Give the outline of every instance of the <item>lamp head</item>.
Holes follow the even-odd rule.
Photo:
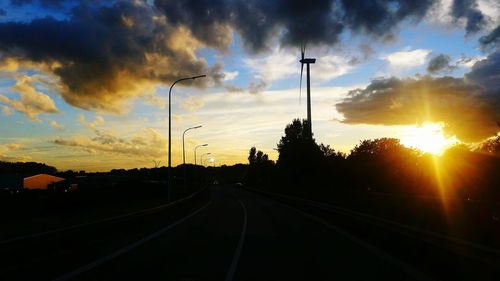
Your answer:
[[[203,78],[207,76],[205,75],[201,75],[192,77],[190,78],[194,80],[198,78]]]

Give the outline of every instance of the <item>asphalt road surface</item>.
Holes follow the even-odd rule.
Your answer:
[[[163,212],[148,213],[116,221],[50,235],[0,245],[0,280],[221,280],[435,280],[414,267],[361,240],[334,226],[293,208],[258,194],[232,186],[213,186],[211,190],[210,201],[183,217],[169,220]]]

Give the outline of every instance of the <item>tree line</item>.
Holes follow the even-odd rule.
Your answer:
[[[324,194],[331,191],[342,190],[432,196],[446,196],[451,198],[500,200],[500,137],[497,136],[484,142],[474,150],[464,145],[456,145],[445,151],[443,155],[438,157],[402,145],[397,138],[383,138],[361,141],[347,154],[337,151],[328,145],[316,143],[314,137],[306,135],[307,121],[296,119],[285,128],[285,133],[277,144],[279,155],[277,162],[270,161],[265,154],[253,147],[249,151],[249,168],[245,180],[249,185],[262,188],[274,189],[295,194]]]

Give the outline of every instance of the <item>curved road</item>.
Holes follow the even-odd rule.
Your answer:
[[[103,255],[84,265],[61,272],[55,280],[122,280],[126,279],[147,280],[332,280],[365,280],[369,279],[392,280],[428,280],[420,272],[338,229],[297,210],[257,194],[229,186],[212,187],[211,202],[175,225],[167,226],[126,245],[117,251]]]

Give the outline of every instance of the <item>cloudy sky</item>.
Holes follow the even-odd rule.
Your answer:
[[[313,111],[313,130],[317,141],[347,152],[361,140],[382,137],[395,137],[412,142],[412,138],[425,123],[447,140],[474,144],[497,134],[500,114],[500,3],[495,0],[429,0],[415,1],[393,0],[368,1],[360,0],[329,0],[307,1],[283,0],[185,0],[116,1],[0,0],[0,161],[30,161],[43,162],[61,169],[100,171],[115,168],[152,167],[153,160],[166,162],[168,87],[178,78],[207,74],[207,78],[179,83],[174,87],[172,105],[173,115],[172,136],[174,165],[182,162],[182,131],[190,126],[204,126],[186,134],[187,162],[193,162],[193,146],[208,143],[199,153],[211,152],[219,165],[245,162],[249,148],[254,145],[276,159],[275,147],[285,127],[293,119],[306,117],[305,89],[299,98],[300,46],[307,42],[306,56],[317,58],[317,63],[311,66]]]

